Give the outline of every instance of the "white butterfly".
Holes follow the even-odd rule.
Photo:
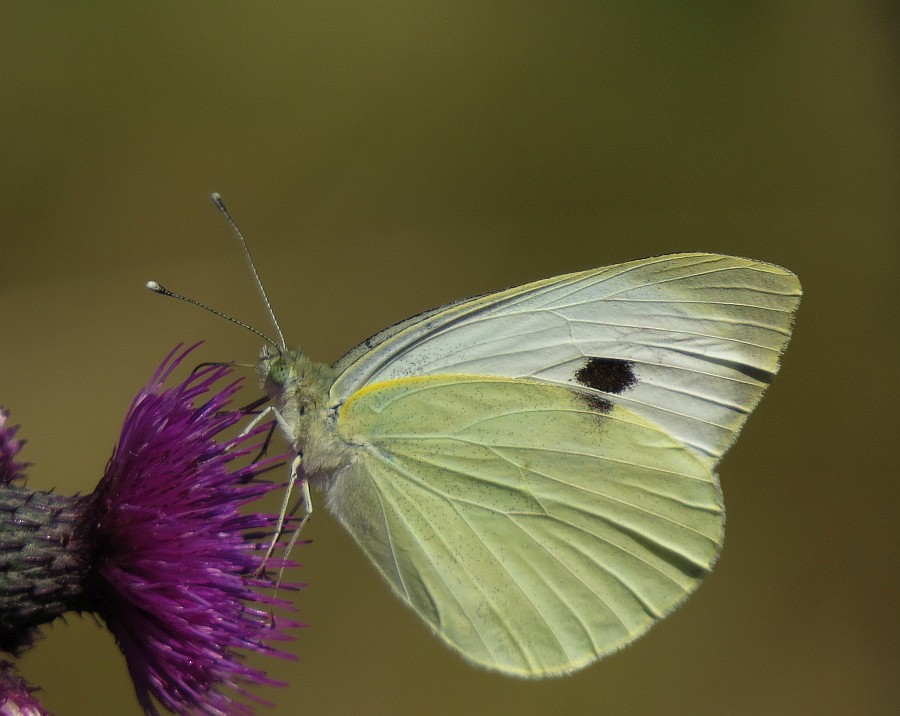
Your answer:
[[[781,267],[741,258],[699,253],[664,256],[560,276],[438,308],[388,328],[349,352],[333,366],[315,363],[300,352],[266,345],[258,365],[282,430],[296,453],[291,476],[301,484],[309,512],[309,484],[325,491],[326,505],[352,535],[394,591],[448,645],[474,664],[515,676],[539,678],[570,673],[631,642],[682,602],[712,568],[723,542],[724,509],[715,467],[778,370],[802,291],[796,276]]]

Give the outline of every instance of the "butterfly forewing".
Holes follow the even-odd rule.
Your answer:
[[[681,254],[643,260],[557,277],[458,303],[409,320],[383,332],[350,353],[336,365],[341,373],[331,389],[331,400],[340,404],[364,386],[387,380],[422,375],[461,374],[524,378],[594,391],[644,417],[713,466],[733,440],[775,373],[788,339],[801,288],[795,276],[780,267],[740,258],[708,254]],[[633,372],[625,381],[591,380],[597,366],[611,360]]]
[[[723,517],[719,487],[713,472],[677,439],[623,406],[599,402],[585,392],[536,381],[460,375],[437,375],[376,382],[355,393],[340,410],[337,429],[347,442],[356,446],[356,460],[335,480],[328,503],[400,597],[416,611],[443,640],[475,664],[515,675],[538,677],[570,672],[632,641],[687,596],[711,567],[721,546]]]

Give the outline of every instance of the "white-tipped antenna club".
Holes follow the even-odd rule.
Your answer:
[[[280,347],[270,338],[258,330],[247,324],[217,310],[197,300],[175,293],[164,287],[157,282],[151,280],[146,283],[146,288],[156,293],[177,299],[198,307],[241,327],[257,335],[277,349]]]
[[[281,350],[286,350],[286,342],[263,285],[248,246],[240,230],[224,203],[219,193],[213,192],[211,196],[212,201],[227,221],[240,242],[246,258],[249,264],[259,291],[264,301],[268,313],[277,333],[281,346]]]

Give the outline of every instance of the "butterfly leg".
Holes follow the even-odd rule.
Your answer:
[[[252,419],[240,434],[241,438],[249,433],[265,418],[272,413],[281,425],[283,421],[275,406],[268,406]]]
[[[299,523],[293,532],[288,543],[284,553],[284,559],[287,560],[300,535],[302,529],[312,514],[313,508],[309,488],[309,484],[307,480],[301,478],[301,498],[291,511],[291,515],[295,514],[298,509],[302,507],[303,513]],[[283,565],[279,570],[275,585],[276,592],[282,581],[285,567]],[[286,492],[286,497],[283,509],[286,505],[289,492]],[[299,464],[300,456],[298,455],[294,462]]]
[[[296,481],[300,479],[302,492],[301,503],[309,504],[309,491],[308,484],[305,479],[299,478],[299,470],[302,460],[302,456],[298,454],[292,461],[288,483],[285,490],[275,529],[275,533],[263,559],[260,571],[264,568],[271,557],[283,533],[284,525],[288,513],[291,495]],[[312,512],[311,507],[307,507],[301,524],[297,529],[297,533]],[[293,540],[289,545],[293,547]]]
[[[300,478],[302,494],[300,504],[305,505],[305,513],[300,524],[288,545],[286,556],[295,543],[300,529],[307,520],[312,511],[308,485],[305,479],[299,477],[299,470],[302,460],[302,456],[298,454],[292,459],[289,477],[273,536],[260,565],[256,571],[257,576],[263,572],[284,532],[284,525],[288,514],[291,495],[296,481]],[[278,410],[273,406],[269,406],[263,410],[246,426],[240,435],[246,435],[256,427],[266,416],[272,415],[283,431],[287,432],[288,428]],[[280,583],[283,572],[283,567],[279,572],[278,583]]]

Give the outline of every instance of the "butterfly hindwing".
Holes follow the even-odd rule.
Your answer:
[[[480,666],[520,676],[545,676],[570,672],[632,641],[691,593],[711,567],[720,549],[724,516],[717,479],[706,464],[658,426],[621,405],[602,404],[587,392],[536,381],[466,375],[437,375],[394,379],[370,384],[352,395],[340,409],[337,426],[344,440],[355,447],[355,459],[335,480],[328,503],[402,600],[411,606],[446,643]]]

